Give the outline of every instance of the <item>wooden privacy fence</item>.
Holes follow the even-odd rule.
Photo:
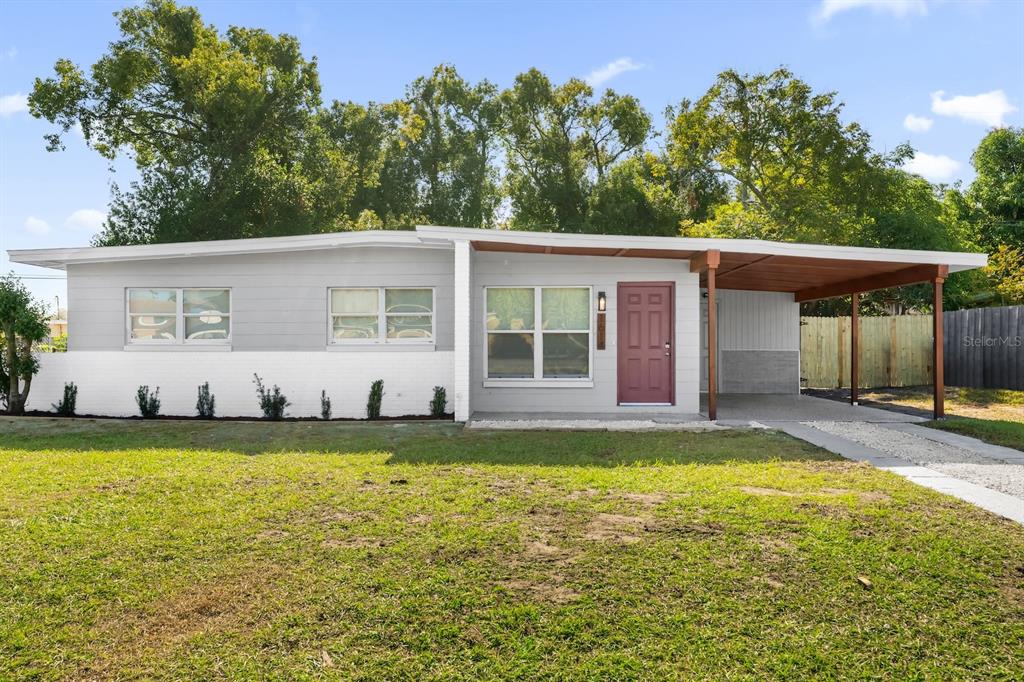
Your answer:
[[[932,315],[902,315],[887,317],[860,317],[859,386],[864,388],[887,386],[912,386],[932,383]],[[813,388],[850,388],[851,317],[801,317],[801,347],[800,360],[802,385]]]
[[[947,385],[955,386],[997,388],[1024,390],[1024,306],[1008,306],[954,311],[945,313],[944,328],[945,378]]]
[[[1024,305],[951,311],[943,315],[945,385],[954,386],[1024,390]],[[932,315],[903,315],[886,317],[860,317],[860,388],[929,385],[932,381]],[[813,388],[848,388],[850,384],[851,317],[801,317],[801,385]]]

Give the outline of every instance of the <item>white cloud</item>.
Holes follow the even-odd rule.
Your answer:
[[[47,234],[50,230],[49,224],[45,221],[36,217],[30,216],[25,221],[23,226],[26,231],[34,235],[41,236]]]
[[[946,182],[952,180],[955,174],[962,164],[946,155],[934,155],[918,151],[912,159],[902,166],[907,172],[919,175],[932,182]]]
[[[989,92],[971,96],[959,95],[944,99],[945,91],[938,91],[931,94],[932,104],[931,108],[932,112],[939,115],[956,117],[968,121],[981,123],[990,126],[1002,126],[1004,118],[1007,114],[1017,111],[1017,107],[1012,105],[1003,90],[994,90]]]
[[[17,47],[12,46],[0,53],[0,59],[12,60],[17,56],[18,52]]]
[[[821,0],[820,5],[814,15],[815,19],[822,23],[829,21],[832,17],[845,12],[858,9],[868,9],[877,14],[888,14],[897,18],[902,18],[913,15],[923,16],[928,14],[928,6],[926,0]]]
[[[615,60],[591,72],[585,79],[588,84],[595,87],[600,85],[623,73],[639,70],[645,68],[645,65],[635,62],[632,58],[624,57]]]
[[[911,113],[906,116],[903,123],[904,128],[912,132],[926,132],[930,130],[933,124],[933,120],[926,117],[918,116]]]
[[[832,17],[854,9],[868,9],[877,14],[887,14],[900,18],[914,14],[922,16],[928,13],[928,2],[924,0],[821,0],[821,3],[813,17],[823,24]]]
[[[0,116],[10,116],[22,112],[28,111],[28,107],[27,96],[20,93],[15,94],[0,96]]]
[[[74,229],[86,230],[96,232],[100,230],[106,218],[106,214],[101,211],[93,209],[80,209],[73,212],[64,223],[66,227]]]

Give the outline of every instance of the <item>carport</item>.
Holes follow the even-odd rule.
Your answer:
[[[852,302],[851,344],[852,348],[852,386],[850,403],[858,405],[858,319],[860,294],[876,290],[916,284],[931,284],[934,310],[933,345],[933,412],[936,419],[944,417],[943,339],[942,296],[943,284],[949,273],[985,266],[987,257],[983,254],[769,242],[760,240],[679,238],[513,232],[496,230],[476,231],[471,242],[474,251],[484,251],[634,258],[668,258],[688,261],[689,272],[700,274],[700,285],[707,300],[707,391],[702,406],[710,420],[718,420],[720,399],[717,377],[717,351],[718,327],[716,297],[718,289],[791,293],[795,302],[851,296]],[[450,237],[455,228],[420,228],[422,234],[441,234]]]

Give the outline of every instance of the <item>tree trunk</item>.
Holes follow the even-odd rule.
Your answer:
[[[19,391],[19,372],[16,339],[13,327],[3,329],[6,343],[5,352],[6,363],[9,374],[8,399],[8,413],[14,415],[23,414],[24,404]]]

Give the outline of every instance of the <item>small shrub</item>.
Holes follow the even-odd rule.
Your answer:
[[[276,384],[269,390],[265,389],[260,377],[254,373],[254,382],[256,385],[259,398],[260,407],[265,418],[269,420],[281,420],[285,415],[285,408],[291,404]]]
[[[51,405],[58,415],[66,417],[74,416],[76,407],[77,394],[78,390],[76,385],[72,382],[67,382],[64,386],[63,396],[60,402]]]
[[[159,386],[151,394],[148,386],[143,385],[138,388],[136,399],[140,413],[143,418],[154,418],[158,416],[160,408],[159,391]]]
[[[430,414],[434,417],[439,418],[444,416],[447,404],[446,389],[441,386],[435,386],[433,389],[433,397],[430,403]]]
[[[367,405],[367,418],[372,420],[380,417],[382,399],[384,394],[383,387],[383,380],[375,380],[371,385]]]
[[[215,397],[210,391],[208,382],[206,382],[198,387],[197,394],[198,394],[196,406],[197,413],[200,418],[211,419],[215,417]]]
[[[331,417],[331,399],[326,395],[326,391],[322,390],[320,402],[321,402],[321,418],[328,421]]]

